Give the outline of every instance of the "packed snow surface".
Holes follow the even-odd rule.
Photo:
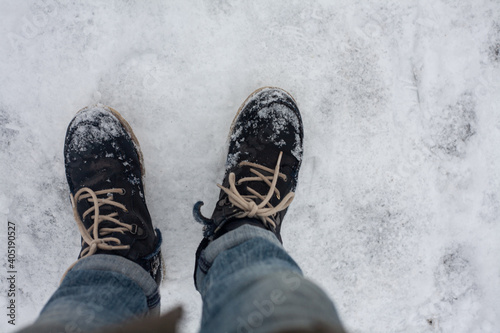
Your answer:
[[[146,199],[155,224],[163,231],[167,278],[161,288],[163,312],[180,303],[186,308],[180,331],[195,332],[199,326],[202,302],[191,281],[194,254],[203,232],[191,216],[192,204],[204,199],[206,216],[217,200],[224,169],[228,128],[239,106],[252,91],[263,86],[279,86],[292,94],[301,111],[305,132],[302,168],[297,191],[282,228],[283,243],[307,275],[331,296],[349,332],[499,332],[500,322],[500,2],[496,0],[339,1],[230,1],[226,0],[184,1],[0,1],[0,244],[2,249],[0,295],[2,311],[0,332],[11,332],[33,321],[58,284],[62,274],[79,254],[79,236],[72,214],[62,156],[65,130],[78,109],[99,103],[116,108],[130,123],[141,144],[146,166]],[[7,221],[16,225],[16,326],[7,323]]]

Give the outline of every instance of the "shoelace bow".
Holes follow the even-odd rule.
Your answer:
[[[94,191],[89,188],[85,187],[76,192],[74,196],[71,194],[71,200],[74,217],[77,223],[78,228],[82,237],[82,246],[88,243],[88,247],[83,250],[79,259],[68,268],[64,274],[61,280],[65,277],[68,271],[81,259],[95,254],[98,249],[107,250],[125,250],[131,247],[128,245],[121,245],[121,241],[115,237],[108,237],[100,238],[100,236],[105,236],[112,233],[117,232],[123,233],[127,231],[133,233],[133,225],[126,224],[116,219],[119,213],[115,212],[105,215],[100,213],[100,207],[104,205],[109,205],[114,206],[126,212],[128,211],[124,205],[113,200],[113,194],[116,193],[121,195],[125,194],[125,189],[110,189]],[[83,213],[82,218],[80,218],[77,208],[77,202],[87,199],[93,205]],[[109,228],[99,228],[99,224],[104,221],[109,221],[115,223],[119,227]],[[82,220],[92,213],[91,217],[94,222],[87,230],[84,225]],[[97,197],[103,195],[107,197],[101,198]],[[111,245],[108,243],[114,243],[117,245]]]
[[[271,217],[289,206],[293,200],[295,194],[292,192],[288,193],[279,203],[276,207],[272,206],[269,202],[274,194],[280,200],[280,193],[276,186],[278,178],[282,178],[285,182],[287,178],[285,174],[279,172],[281,160],[283,152],[280,153],[274,170],[255,163],[244,161],[239,164],[239,166],[251,166],[250,170],[256,177],[246,177],[238,180],[237,185],[240,185],[245,182],[254,181],[263,181],[269,186],[269,190],[265,196],[261,194],[249,187],[246,189],[253,195],[241,195],[236,187],[235,173],[230,173],[229,178],[229,189],[219,184],[216,185],[227,194],[229,199],[230,203],[241,210],[235,217],[240,218],[248,217],[251,218],[258,218],[267,226],[271,225],[275,230],[277,226]],[[271,174],[270,176],[265,176],[256,169],[262,170]],[[261,199],[260,203],[256,204],[255,199]]]

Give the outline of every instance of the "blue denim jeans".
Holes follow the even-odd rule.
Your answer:
[[[326,294],[316,285],[303,277],[301,270],[285,250],[274,234],[259,227],[244,225],[215,240],[202,252],[198,261],[195,284],[203,299],[203,308],[201,328],[200,332],[227,332],[250,333],[277,332],[288,329],[310,329],[319,323],[341,329],[341,324],[333,304]]]
[[[203,311],[200,332],[243,332],[247,333],[274,332],[289,328],[309,328],[318,323],[323,323],[333,327],[341,327],[335,308],[325,293],[312,282],[304,278],[300,269],[271,232],[254,226],[244,225],[211,242],[201,253],[197,263],[195,284],[203,299]],[[60,286],[45,306],[36,322],[21,332],[88,332],[102,327],[151,314],[159,314],[159,294],[156,284],[149,274],[133,262],[118,256],[108,255],[95,255],[81,260],[70,270]]]
[[[61,333],[72,333],[89,332],[105,326],[119,323],[129,319],[140,318],[149,313],[156,315],[160,313],[160,297],[157,284],[147,272],[137,264],[120,256],[112,255],[97,254],[80,260],[67,274],[59,287],[46,304],[34,324],[20,332]]]

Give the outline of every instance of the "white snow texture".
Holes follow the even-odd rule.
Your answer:
[[[155,224],[163,231],[167,278],[161,289],[163,312],[181,303],[186,312],[180,327],[182,332],[196,332],[201,316],[201,300],[192,283],[193,256],[202,234],[201,226],[194,222],[190,212],[196,200],[205,200],[204,215],[210,214],[220,191],[215,184],[223,179],[228,129],[239,106],[252,91],[262,86],[278,86],[290,92],[300,107],[305,130],[303,163],[296,195],[281,229],[285,246],[310,278],[321,286],[333,300],[349,332],[499,332],[500,322],[500,83],[500,1],[432,0],[406,1],[347,0],[329,1],[231,1],[227,0],[167,1],[13,1],[1,0],[0,5],[0,191],[1,307],[0,332],[11,332],[33,321],[58,284],[62,274],[79,254],[79,236],[72,214],[64,171],[62,152],[66,127],[80,107],[100,103],[116,108],[130,123],[141,144],[146,164],[146,199]],[[16,224],[17,239],[16,326],[7,324],[7,220]]]

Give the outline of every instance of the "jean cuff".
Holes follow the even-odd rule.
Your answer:
[[[147,299],[149,310],[150,315],[160,315],[160,295],[158,285],[148,272],[139,265],[128,259],[117,255],[101,254],[96,254],[91,256],[80,259],[70,271],[87,270],[91,270],[110,271],[121,274],[135,282],[143,291]]]
[[[254,238],[263,238],[276,245],[282,247],[282,244],[272,232],[268,230],[254,226],[248,225],[244,225],[234,230],[228,232],[210,243],[201,253],[197,261],[197,264],[195,276],[195,284],[198,289],[213,263],[218,255],[223,252]]]

